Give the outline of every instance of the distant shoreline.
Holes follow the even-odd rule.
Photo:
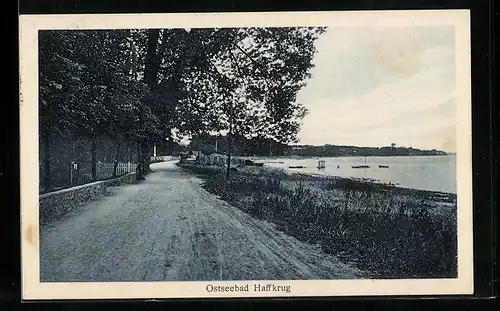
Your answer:
[[[321,146],[303,145],[288,146],[285,154],[289,155],[308,156],[327,156],[331,157],[350,156],[396,156],[429,156],[448,155],[448,153],[437,149],[426,150],[409,147],[398,147],[394,146],[378,147],[369,147],[347,146],[330,145],[326,144]]]
[[[261,156],[257,155],[253,156],[236,156],[242,158],[270,158],[268,159],[277,158],[302,158],[306,159],[327,158],[349,158],[360,157],[358,158],[369,157],[430,157],[455,156],[457,153],[450,153],[446,154],[423,155],[343,155],[325,156],[303,155],[288,155],[266,156]]]

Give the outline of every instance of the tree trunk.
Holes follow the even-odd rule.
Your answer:
[[[51,166],[50,141],[51,139],[50,134],[50,130],[46,130],[43,136],[44,148],[45,155],[44,168],[44,177],[43,184],[45,191],[45,192],[49,192],[52,190],[51,173]]]
[[[166,132],[170,134],[168,136],[166,142],[164,146],[165,146],[164,155],[173,155],[174,153],[174,144],[171,132],[171,130],[169,130]]]
[[[143,159],[141,147],[141,143],[139,142],[137,142],[137,161],[136,176],[136,180],[143,180],[145,179],[143,175],[144,175],[143,170]]]
[[[228,139],[227,137],[228,142],[227,155],[227,164],[226,177],[228,181],[230,178],[230,174],[231,156],[231,133],[228,133]]]
[[[97,170],[96,151],[96,139],[94,135],[91,140],[91,176],[92,180],[96,180],[97,178]]]
[[[141,150],[143,158],[142,163],[142,171],[143,175],[147,174],[147,173],[151,172],[150,165],[150,146],[147,140],[144,140],[142,143]]]
[[[113,177],[116,177],[117,175],[117,171],[119,160],[120,146],[121,148],[121,142],[118,138],[117,149],[114,164],[113,173]]]
[[[150,92],[153,97],[153,104],[154,102],[154,95],[156,91],[157,78],[160,65],[160,58],[157,51],[158,45],[158,41],[160,33],[160,30],[156,29],[149,29],[148,34],[147,49],[145,61],[144,76],[143,81],[149,86]],[[141,160],[140,179],[144,179],[144,175],[150,172],[150,153],[148,140],[145,137],[142,141],[139,147],[141,150],[140,156]]]
[[[228,136],[227,161],[227,167],[226,176],[228,181],[230,178],[230,173],[231,157],[231,153],[233,129],[233,121],[234,123],[233,114],[233,104],[231,101],[229,108],[229,131]]]
[[[156,29],[149,29],[148,31],[147,52],[145,62],[144,78],[144,82],[149,86],[153,93],[156,86],[157,78],[157,74],[159,69],[160,61],[159,55],[157,53],[158,41],[160,33],[160,30]]]

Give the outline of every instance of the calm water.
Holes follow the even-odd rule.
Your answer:
[[[343,177],[366,178],[371,178],[386,183],[390,182],[396,184],[401,187],[452,193],[456,193],[456,158],[454,154],[447,156],[423,156],[381,157],[340,157],[299,159],[287,158],[272,159],[256,158],[254,159],[265,162],[265,166],[283,168],[291,171]],[[325,169],[317,169],[319,159],[325,161]],[[350,166],[365,165],[365,160],[369,168],[353,168]],[[304,166],[304,168],[296,169],[290,169],[289,166]],[[387,168],[379,168],[378,165],[385,165],[390,166]]]

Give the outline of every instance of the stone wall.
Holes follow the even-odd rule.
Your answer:
[[[40,223],[41,225],[46,224],[59,217],[77,208],[83,203],[87,201],[98,197],[106,193],[106,188],[110,186],[116,186],[122,184],[132,183],[135,179],[135,173],[130,173],[114,179],[97,181],[95,182],[61,190],[45,194],[39,196],[39,211]]]

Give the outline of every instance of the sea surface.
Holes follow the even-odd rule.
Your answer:
[[[265,162],[264,166],[281,168],[293,172],[309,173],[322,175],[357,178],[364,178],[373,179],[379,182],[386,183],[392,183],[400,187],[451,193],[457,194],[456,177],[456,155],[448,155],[444,156],[403,156],[381,157],[354,157],[296,158],[252,158],[259,162]],[[325,160],[325,169],[320,169],[317,168],[319,160]],[[370,168],[352,168],[352,166],[366,165]],[[305,168],[289,168],[289,166],[302,166]],[[386,168],[380,168],[379,165],[389,166]]]

